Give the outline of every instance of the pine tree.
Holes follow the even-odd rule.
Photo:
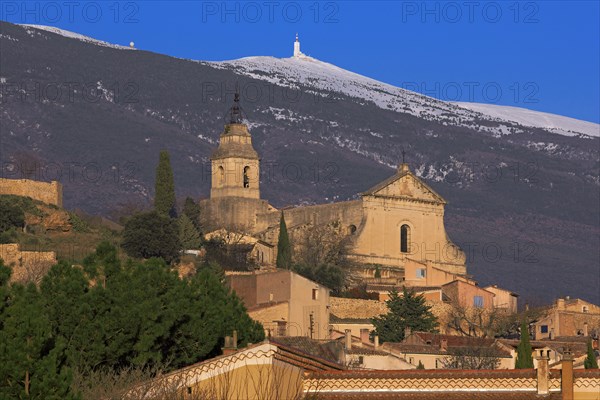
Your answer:
[[[277,255],[276,264],[277,268],[284,269],[290,269],[291,265],[292,258],[291,245],[289,239],[287,228],[283,212],[282,211],[280,219],[280,227],[277,250]]]
[[[425,368],[422,362],[421,363],[420,359],[416,369],[425,369]]]
[[[0,335],[0,398],[55,399],[70,399],[75,398],[70,392],[70,373],[61,362],[64,349],[63,341],[53,338],[50,323],[46,315],[41,296],[34,285],[25,286],[17,285],[11,288],[12,303],[3,313],[2,329]]]
[[[598,364],[594,350],[592,344],[592,340],[590,339],[587,344],[587,356],[584,362],[584,365],[585,369],[596,369],[598,368]]]
[[[162,214],[170,216],[172,218],[176,217],[175,202],[175,194],[173,173],[171,168],[169,155],[167,151],[163,149],[160,153],[159,163],[156,169],[155,188],[155,198],[154,205],[156,211]]]
[[[200,236],[196,228],[188,216],[184,212],[178,219],[179,233],[179,237],[181,245],[183,249],[195,249],[199,248],[201,243]]]
[[[520,342],[517,348],[517,355],[515,365],[515,369],[526,369],[534,367],[532,354],[532,350],[530,342],[528,327],[524,320],[521,325]]]
[[[423,295],[415,295],[413,291],[404,287],[402,297],[395,290],[389,293],[389,298],[386,302],[389,310],[388,314],[382,315],[371,320],[375,328],[375,332],[383,342],[401,342],[404,338],[404,333],[406,328],[410,328],[413,332],[435,332],[439,324],[436,318],[431,311],[431,307],[427,305]]]

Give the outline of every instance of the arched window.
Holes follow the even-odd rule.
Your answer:
[[[403,253],[408,253],[409,251],[410,237],[410,228],[407,224],[403,224],[400,229],[400,251]]]
[[[348,234],[353,235],[355,234],[357,229],[355,225],[349,225],[348,230]]]
[[[218,169],[218,185],[221,186],[224,184],[225,174],[224,175],[224,170],[223,166],[219,166]]]
[[[249,174],[250,168],[249,166],[245,166],[243,172],[243,186],[244,188],[248,188],[250,187]]]

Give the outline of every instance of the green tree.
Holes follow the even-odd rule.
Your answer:
[[[585,369],[596,369],[598,368],[598,364],[594,350],[592,345],[592,341],[590,338],[587,343],[587,356],[584,362],[584,365]]]
[[[195,249],[199,248],[201,244],[200,235],[194,225],[190,219],[186,214],[182,214],[178,219],[179,235],[179,239],[183,249]]]
[[[425,369],[425,368],[422,362],[419,359],[419,362],[416,368],[417,369]]]
[[[201,212],[199,204],[194,201],[191,197],[186,197],[183,208],[183,214],[187,215],[187,216],[191,221],[200,235],[202,233],[200,221],[200,212]]]
[[[390,292],[389,298],[386,302],[389,312],[371,320],[375,328],[375,332],[383,342],[401,342],[404,338],[404,332],[407,327],[413,331],[428,332],[435,332],[439,324],[436,318],[431,311],[431,307],[426,304],[425,298],[421,295],[417,295],[412,291],[404,287],[401,297],[396,290]]]
[[[346,277],[344,271],[341,267],[334,265],[321,265],[316,267],[303,264],[298,264],[293,267],[293,271],[332,290],[335,295],[341,294],[345,286]]]
[[[209,268],[202,268],[192,279],[182,279],[161,259],[155,258],[142,262],[130,260],[122,264],[116,257],[116,249],[104,242],[97,248],[96,253],[85,258],[83,270],[66,264],[60,264],[52,268],[41,284],[47,317],[54,336],[67,344],[65,351],[66,363],[75,371],[112,371],[116,373],[127,368],[151,368],[167,365],[174,369],[197,362],[220,353],[224,337],[237,329],[241,345],[250,342],[255,343],[264,339],[264,329],[249,317],[240,299],[224,285],[221,276]],[[86,276],[95,276],[91,283]]]
[[[159,162],[156,169],[155,186],[155,194],[154,205],[157,212],[161,214],[167,215],[173,218],[176,217],[175,201],[176,203],[174,181],[170,160],[169,153],[165,150],[160,152]]]
[[[285,220],[283,212],[282,211],[280,219],[280,226],[277,249],[277,253],[276,264],[277,268],[284,269],[291,269],[292,251]]]
[[[122,234],[123,238],[122,247],[130,257],[141,258],[161,257],[169,263],[178,259],[181,246],[177,221],[155,211],[136,214],[127,220]]]
[[[528,369],[534,367],[532,353],[532,348],[530,342],[530,338],[527,324],[524,320],[521,324],[520,333],[520,342],[517,348],[517,355],[515,363],[515,369]]]
[[[76,398],[70,391],[71,375],[69,370],[63,364],[63,358],[64,342],[52,335],[51,326],[45,312],[41,297],[35,285],[31,284],[26,287],[21,285],[15,285],[10,290],[11,303],[4,311],[2,317],[2,327],[0,334],[0,398],[21,398],[47,400],[72,399]]]
[[[12,228],[23,228],[25,222],[25,218],[23,209],[16,204],[12,203],[10,197],[6,198],[0,198],[0,232],[6,231]]]

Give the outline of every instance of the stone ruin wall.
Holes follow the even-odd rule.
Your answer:
[[[10,195],[14,195],[31,198],[45,203],[57,206],[62,208],[63,204],[62,184],[56,181],[48,182],[44,182],[25,179],[12,179],[0,178],[0,194]]]
[[[11,268],[12,272],[10,281],[22,283],[32,282],[38,284],[41,279],[53,265],[57,263],[56,253],[53,251],[21,251],[19,244],[0,244],[0,258],[4,261],[4,265]]]

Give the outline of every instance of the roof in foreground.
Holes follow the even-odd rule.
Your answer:
[[[414,393],[318,393],[318,399],[323,400],[361,399],[370,400],[389,400],[396,399],[400,400],[404,399],[409,400],[505,400],[562,400],[562,393],[552,393],[548,395],[542,396],[532,392],[530,393],[517,392],[513,393],[505,392],[471,392],[467,393],[445,392],[435,392],[429,393],[418,392]]]

